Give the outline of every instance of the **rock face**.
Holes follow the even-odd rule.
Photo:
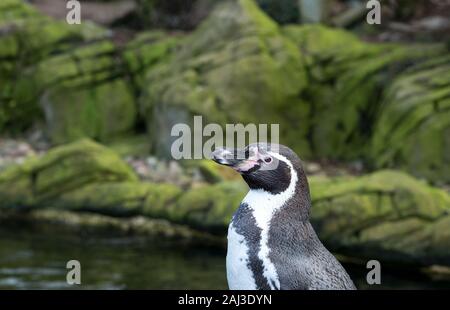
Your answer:
[[[0,131],[22,132],[39,120],[44,121],[47,134],[56,145],[87,137],[106,142],[128,135],[145,120],[154,155],[169,158],[171,144],[177,137],[171,137],[172,125],[179,123],[192,124],[193,115],[202,115],[205,123],[280,124],[280,142],[289,146],[304,158],[320,158],[344,161],[363,160],[370,169],[398,168],[437,184],[449,184],[450,178],[448,97],[449,91],[449,69],[448,47],[437,45],[368,44],[348,32],[317,25],[301,25],[279,26],[260,9],[254,0],[234,0],[221,3],[200,26],[187,36],[157,31],[139,33],[130,43],[117,46],[105,29],[86,22],[79,25],[71,25],[45,17],[21,0],[3,0],[0,7]]]
[[[375,122],[371,153],[377,167],[400,167],[419,177],[425,178],[439,184],[450,184],[450,55],[442,57],[437,57],[413,67],[406,71],[396,79],[392,85],[387,89],[379,119]]]
[[[108,40],[94,43],[78,48],[73,51],[47,58],[38,64],[32,71],[32,78],[24,77],[27,81],[36,85],[41,92],[39,104],[44,112],[48,131],[53,143],[61,143],[78,139],[84,137],[90,137],[103,140],[125,132],[134,126],[136,111],[131,87],[123,78],[123,65],[120,64],[120,60],[114,56],[115,48]]]
[[[371,137],[378,132],[374,126],[375,120],[384,113],[382,101],[386,93],[385,89],[396,80],[397,76],[413,64],[425,61],[431,57],[437,57],[447,53],[445,46],[441,45],[407,46],[396,44],[372,44],[363,42],[351,33],[318,25],[307,25],[303,26],[284,26],[284,34],[295,42],[306,63],[306,67],[309,74],[309,85],[302,94],[304,101],[308,103],[310,124],[308,132],[311,151],[314,156],[344,160],[350,160],[358,158],[372,158],[370,143]],[[434,91],[428,86],[423,86],[428,91]]]
[[[222,4],[190,35],[182,41],[170,60],[151,68],[146,77],[140,104],[147,121],[154,154],[163,157],[170,157],[170,148],[175,137],[171,137],[171,127],[177,123],[192,124],[192,115],[202,115],[207,123],[279,123],[281,142],[290,146],[305,158],[324,158],[344,161],[362,159],[373,168],[386,168],[399,167],[415,175],[439,183],[448,183],[448,152],[446,99],[448,94],[448,49],[443,45],[370,44],[362,41],[348,32],[317,25],[301,25],[280,27],[261,11],[252,0],[236,0]],[[433,107],[437,112],[430,114],[424,110]],[[420,92],[420,98],[409,94]],[[408,112],[413,105],[416,112]],[[416,155],[407,157],[411,152]]]
[[[186,224],[206,230],[224,229],[234,209],[228,207],[238,205],[245,189],[239,190],[240,184],[223,182],[212,186],[205,186],[183,193],[182,189],[172,184],[160,183],[140,182],[132,169],[111,150],[87,139],[55,148],[41,158],[33,158],[20,165],[12,166],[0,173],[0,209],[5,208],[50,208],[77,211],[88,211],[115,216],[124,215],[143,215],[154,218],[164,218],[174,222]]]
[[[21,165],[11,167],[0,174],[0,185],[1,207],[19,207],[44,206],[64,194],[88,185],[98,183],[136,181],[137,177],[132,170],[112,151],[88,140],[82,140],[76,143],[56,148],[41,158],[34,158]]]
[[[386,259],[395,262],[406,262],[414,264],[439,264],[450,265],[450,228],[448,224],[450,220],[450,195],[445,191],[431,187],[406,174],[394,171],[385,170],[362,177],[358,177],[327,179],[311,179],[312,199],[313,203],[312,214],[312,221],[321,239],[334,248],[350,254],[357,251],[361,257]]]
[[[248,190],[243,181],[220,181],[211,185],[204,185],[186,190],[171,184],[142,182],[138,180],[132,169],[112,151],[89,140],[83,140],[51,150],[41,158],[34,158],[21,165],[12,167],[0,173],[0,212],[28,209],[49,209],[65,211],[86,211],[116,217],[144,216],[153,219],[163,219],[178,224],[182,224],[196,230],[224,236],[231,217]],[[312,222],[320,238],[333,250],[354,257],[379,259],[385,262],[418,265],[440,264],[450,266],[450,196],[447,192],[430,186],[404,173],[387,170],[360,177],[310,177],[312,197]]]
[[[66,23],[55,21],[39,13],[23,1],[17,0],[3,0],[0,4],[0,56],[2,60],[0,64],[0,130],[21,130],[28,127],[40,112],[35,100],[27,100],[32,89],[21,89],[17,81],[28,67],[45,58],[51,53],[66,51],[72,47],[74,43],[81,43],[101,37],[105,35],[105,31],[90,23],[85,23],[75,26],[71,26]]]
[[[227,123],[279,123],[284,115],[297,111],[301,107],[298,96],[307,83],[302,60],[294,43],[284,37],[279,26],[264,14],[252,0],[239,0],[222,3],[182,44],[169,63],[151,70],[148,74],[146,82],[147,87],[141,100],[141,105],[146,114],[155,151],[161,156],[170,156],[170,131],[174,123],[192,123],[192,115],[203,115],[207,121],[223,125]],[[296,113],[296,120],[289,123],[298,133],[300,144],[302,136],[306,135],[304,118],[308,115],[306,113]]]
[[[141,77],[144,70],[170,55],[170,49],[175,43],[175,36],[166,39],[162,32],[145,32],[141,34],[127,46],[119,47],[113,44],[107,31],[86,21],[79,25],[70,25],[61,21],[56,21],[44,16],[20,0],[7,0],[0,3],[0,58],[5,59],[0,66],[0,130],[19,131],[29,128],[37,119],[44,118],[48,135],[54,144],[58,144],[76,140],[83,137],[88,137],[103,141],[128,133],[135,127],[137,114],[136,98],[139,93]]]
[[[76,140],[83,137],[88,137],[103,141],[131,132],[135,125],[138,113],[136,99],[142,86],[142,75],[144,70],[170,56],[170,48],[176,45],[176,37],[165,38],[161,32],[149,32],[142,34],[122,49],[117,48],[110,40],[98,40],[78,47],[71,51],[45,59],[31,70],[31,78],[24,75],[24,80],[38,86],[39,95],[39,104],[44,113],[49,135],[54,143],[62,143]]]
[[[148,31],[137,34],[135,38],[126,44],[125,48],[120,53],[126,66],[126,70],[129,76],[132,80],[134,90],[138,95],[145,87],[145,72],[154,66],[159,66],[163,65],[169,61],[174,53],[179,47],[183,35],[176,33],[171,33],[169,34],[162,31]]]

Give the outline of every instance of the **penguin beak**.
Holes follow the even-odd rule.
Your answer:
[[[219,148],[212,152],[211,156],[212,160],[219,164],[227,166],[233,167],[239,164],[240,160],[238,158],[236,150],[232,149]]]
[[[227,166],[241,173],[247,172],[254,169],[254,168],[259,166],[258,158],[254,158],[246,156],[246,152],[243,150],[219,148],[217,148],[211,155],[212,160],[219,164]]]

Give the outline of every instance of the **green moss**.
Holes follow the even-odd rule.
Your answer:
[[[46,112],[46,120],[48,133],[54,143],[62,143],[75,140],[82,137],[89,137],[104,141],[121,134],[127,133],[133,128],[136,115],[134,100],[128,85],[123,80],[114,80],[114,81],[103,83],[87,89],[71,88],[60,88],[54,89],[45,97],[41,100],[41,104]]]
[[[283,34],[296,43],[307,64],[311,69],[310,73],[315,79],[324,81],[334,78],[347,60],[354,60],[374,52],[369,50],[366,44],[361,41],[354,35],[349,32],[343,30],[335,29],[320,25],[289,25],[282,28]],[[325,68],[321,66],[314,66],[319,62],[325,62],[329,60],[334,60],[336,58],[338,67],[330,66]]]
[[[91,44],[87,44],[70,52],[60,54],[47,58],[23,73],[16,86],[15,98],[24,105],[29,105],[37,101],[44,113],[48,134],[54,143],[63,143],[73,141],[79,138],[88,137],[104,141],[117,135],[126,133],[133,128],[137,113],[132,89],[126,80],[122,78],[124,74],[123,68],[119,65],[120,61],[115,55],[115,48],[111,42],[106,40],[101,40]]]
[[[241,180],[240,174],[233,170],[228,167],[223,166],[216,163],[207,159],[202,160],[197,160],[189,166],[197,167],[205,180],[210,183],[216,183],[224,181],[237,180]]]
[[[206,181],[210,183],[217,183],[223,181],[224,181],[224,179],[222,175],[218,169],[216,169],[217,164],[216,164],[210,160],[204,159],[206,160],[200,160],[198,163],[198,167],[201,174]]]
[[[135,182],[105,182],[101,183],[95,182],[74,189],[74,190],[64,193],[51,201],[47,206],[51,208],[63,208],[68,210],[79,211],[86,210],[94,212],[118,216],[125,215],[142,214],[143,204],[152,185]]]
[[[141,99],[141,105],[145,113],[150,128],[161,121],[169,130],[174,123],[190,121],[191,115],[204,115],[207,122],[215,122],[223,125],[228,122],[237,123],[278,123],[282,121],[280,115],[288,103],[296,102],[297,97],[307,84],[303,63],[295,45],[283,36],[278,26],[258,8],[252,0],[244,0],[223,3],[189,36],[183,42],[168,63],[153,68],[148,72],[145,84],[146,88]],[[170,142],[160,140],[171,133],[151,131],[154,150],[160,152],[163,157],[170,148]]]
[[[42,114],[37,104],[37,96],[40,90],[41,81],[37,79],[37,85],[34,84],[36,80],[25,81],[28,77],[25,73],[38,62],[49,55],[73,49],[75,45],[91,40],[97,40],[106,36],[106,31],[99,27],[87,22],[80,25],[70,25],[61,21],[56,21],[38,12],[31,6],[20,0],[2,1],[0,9],[0,27],[5,31],[0,38],[0,57],[2,61],[0,65],[0,131],[22,131],[30,127],[35,120],[40,118]],[[52,76],[44,74],[43,81],[47,80]]]
[[[238,207],[248,189],[241,181],[218,182],[212,185],[198,185],[186,191],[174,185],[162,183],[157,184],[138,181],[136,176],[131,170],[114,152],[90,141],[84,140],[79,142],[53,149],[46,156],[29,160],[25,164],[8,169],[0,174],[0,207],[13,209],[28,208],[48,208],[57,210],[84,211],[117,217],[141,215],[150,218],[164,219],[174,223],[183,224],[195,229],[223,235],[234,212]],[[405,262],[415,264],[447,264],[450,256],[449,249],[450,238],[449,227],[450,195],[443,190],[435,188],[402,172],[387,170],[359,177],[350,176],[330,178],[324,177],[310,177],[312,199],[311,220],[320,238],[331,248],[352,256],[377,258],[392,262]]]
[[[428,45],[406,46],[399,44],[371,44],[362,41],[349,32],[318,25],[303,25],[280,27],[258,9],[253,0],[222,3],[192,34],[185,38],[169,60],[152,67],[147,74],[144,90],[140,102],[151,132],[152,150],[162,157],[167,156],[172,140],[165,138],[171,135],[169,129],[176,123],[190,123],[193,115],[203,115],[207,122],[224,123],[280,123],[281,143],[287,144],[305,158],[320,157],[343,160],[368,159],[372,161],[371,138],[375,130],[373,126],[382,106],[380,99],[386,89],[402,71],[431,57],[437,57],[446,53],[444,45]]]
[[[165,218],[171,220],[176,219],[177,215],[172,215],[174,214],[171,209],[173,205],[177,200],[183,192],[180,188],[174,185],[168,184],[153,184],[147,193],[143,210],[143,214],[150,217],[157,218]]]
[[[450,101],[448,97],[450,93],[449,81],[450,57],[441,57],[415,66],[398,77],[392,85],[387,89],[379,119],[376,123],[371,146],[372,159],[376,167],[400,167],[416,176],[425,178],[439,184],[450,182],[450,158],[449,154],[450,144],[449,134],[450,130]]]
[[[362,249],[361,256],[376,257],[393,261],[402,261],[413,263],[427,264],[430,260],[441,263],[449,258],[448,245],[450,241],[448,231],[440,222],[447,221],[450,204],[450,197],[447,192],[430,186],[404,173],[386,170],[361,177],[344,177],[331,179],[323,178],[311,178],[312,200],[312,221],[321,239],[334,247],[339,248],[345,252],[354,249]],[[434,253],[440,253],[435,256],[429,253],[431,248]]]
[[[131,156],[148,156],[150,148],[147,134],[140,134],[138,135],[125,135],[117,137],[107,141],[107,146],[113,150],[122,157]]]
[[[434,224],[427,227],[426,234],[429,238],[427,240],[427,246],[426,250],[430,256],[434,256],[440,258],[442,261],[447,260],[450,255],[450,232],[448,228],[450,225],[450,215],[446,215],[448,216],[443,217]]]
[[[159,64],[166,63],[170,58],[170,57],[179,46],[181,39],[181,35],[168,34],[161,31],[149,31],[147,32],[139,33],[135,39],[128,43],[123,52],[122,56],[127,67],[127,72],[132,75],[134,81],[138,89],[144,87],[143,82],[144,72],[150,68]]]
[[[169,207],[181,193],[181,189],[173,185],[167,184],[158,184],[142,182],[129,181],[127,182],[94,182],[65,193],[51,200],[46,207],[55,208],[62,208],[66,210],[79,211],[89,211],[116,216],[133,215],[142,215],[154,218],[163,218],[171,220],[167,210]]]
[[[230,220],[232,215],[239,205],[247,190],[240,182],[224,182],[213,185],[205,186],[193,189],[187,192],[180,197],[175,204],[169,208],[169,217],[178,222],[186,223],[195,227],[215,231],[224,232]]]
[[[306,131],[311,150],[306,156],[313,155],[328,158],[336,158],[341,160],[358,159],[362,157],[370,157],[370,141],[372,134],[377,130],[372,127],[378,116],[378,111],[381,106],[381,97],[386,87],[390,85],[397,75],[415,63],[419,63],[431,57],[437,57],[446,53],[445,47],[441,45],[404,46],[393,44],[374,44],[364,43],[355,36],[343,30],[338,30],[318,25],[304,25],[300,26],[286,26],[283,30],[286,36],[297,43],[298,48],[306,62],[306,68],[310,77],[310,84],[303,94],[304,102],[311,107],[302,111],[309,111],[310,125]]]
[[[136,181],[137,177],[128,165],[121,160],[114,152],[89,140],[81,140],[74,143],[55,148],[41,158],[34,158],[19,166],[13,166],[0,174],[0,193],[1,201],[0,206],[4,207],[19,206],[24,207],[38,205],[66,193],[92,183],[103,182]]]
[[[81,137],[89,137],[104,141],[127,133],[134,128],[137,112],[135,104],[135,98],[142,84],[142,71],[167,57],[178,42],[178,36],[167,37],[163,32],[143,33],[124,48],[117,48],[107,37],[106,31],[88,22],[81,25],[71,25],[50,19],[30,8],[32,14],[14,18],[10,20],[18,24],[11,33],[0,38],[0,55],[12,60],[4,65],[0,65],[0,83],[0,101],[0,130],[4,127],[20,131],[26,129],[37,119],[45,119],[49,135],[56,144],[73,141]],[[17,6],[26,11],[30,7],[17,0]],[[10,12],[0,16],[6,19],[12,16]]]

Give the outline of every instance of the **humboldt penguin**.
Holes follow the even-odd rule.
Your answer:
[[[309,220],[311,202],[308,182],[299,157],[289,148],[280,144],[256,143],[241,149],[216,149],[211,155],[212,159],[219,164],[227,166],[239,172],[250,189],[233,216],[228,229],[228,242],[226,264],[228,287],[233,290],[241,289],[246,290],[322,290],[335,289],[340,290],[355,289],[354,284],[345,270],[333,255],[321,243]]]

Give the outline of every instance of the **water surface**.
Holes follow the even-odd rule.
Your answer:
[[[53,233],[34,231],[20,228],[14,229],[2,229],[0,231],[0,289],[170,289],[226,289],[225,264],[225,251],[210,248],[190,247],[171,242],[133,237],[80,236],[72,234],[57,232]],[[434,281],[423,275],[407,273],[399,274],[382,271],[382,286],[370,286],[365,283],[366,270],[361,267],[345,265],[357,287],[366,289],[390,288],[399,289],[403,288],[412,289],[450,288],[450,281]],[[66,283],[66,263],[73,259],[80,261],[82,272],[82,284],[71,286]]]

